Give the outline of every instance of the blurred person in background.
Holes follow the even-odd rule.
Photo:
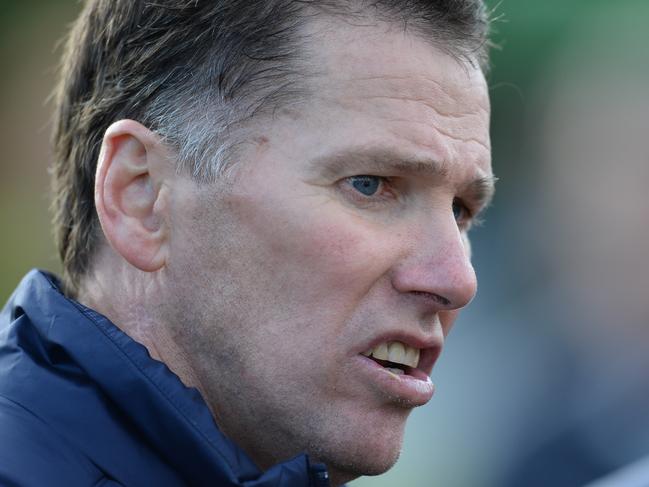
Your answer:
[[[482,1],[363,2],[149,2],[89,0],[70,35],[57,98],[54,176],[56,232],[63,265],[62,280],[42,270],[28,273],[0,315],[0,482],[19,486],[146,485],[338,485],[361,475],[383,473],[397,461],[408,413],[429,401],[434,391],[429,375],[459,310],[472,300],[477,287],[466,233],[493,193],[489,133],[489,102],[484,74],[488,24]]]

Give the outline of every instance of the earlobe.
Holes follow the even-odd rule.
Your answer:
[[[109,127],[105,133],[96,172],[95,189],[95,205],[102,229],[110,246],[129,263],[142,271],[154,272],[164,267],[166,261],[167,241],[166,216],[164,212],[167,206],[163,201],[166,197],[165,182],[167,160],[160,140],[155,134],[137,122],[130,120],[120,120]]]

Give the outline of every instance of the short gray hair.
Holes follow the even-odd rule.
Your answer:
[[[55,159],[52,167],[54,198],[53,203],[55,232],[64,270],[64,287],[70,295],[76,294],[79,281],[89,267],[99,241],[99,227],[94,204],[94,177],[103,134],[110,124],[124,118],[135,119],[160,135],[178,154],[178,170],[189,174],[198,182],[212,182],[231,163],[238,140],[235,134],[251,118],[305,97],[305,64],[301,58],[306,41],[303,26],[316,15],[339,16],[343,19],[361,17],[391,23],[402,23],[405,29],[432,41],[436,46],[460,60],[486,67],[488,54],[488,16],[482,0],[381,0],[377,1],[297,0],[263,0],[254,2],[242,0],[88,0],[69,34],[60,71],[60,81],[55,91],[56,109],[54,136]]]

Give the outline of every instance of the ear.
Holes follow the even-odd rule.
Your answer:
[[[101,226],[105,236],[111,247],[129,263],[142,271],[153,272],[163,268],[167,260],[166,195],[164,181],[169,165],[167,154],[159,137],[142,125],[132,120],[120,120],[109,127],[104,136],[98,163],[95,182],[95,204]]]

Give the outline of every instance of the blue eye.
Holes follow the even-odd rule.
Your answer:
[[[377,192],[380,187],[381,183],[381,178],[376,176],[371,176],[364,175],[360,176],[354,176],[349,178],[351,183],[354,188],[361,193],[366,196],[373,196]]]

